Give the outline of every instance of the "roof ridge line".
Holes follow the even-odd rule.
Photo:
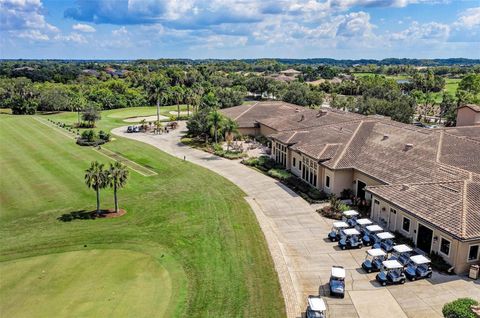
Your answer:
[[[470,180],[451,180],[447,181],[430,181],[426,182],[408,183],[395,183],[383,185],[381,185],[367,186],[370,188],[374,188],[391,186],[410,185],[435,185],[435,184],[439,185],[447,183],[464,183]]]
[[[287,139],[286,143],[289,143],[292,138],[297,134],[297,131],[296,131],[291,135],[293,136],[289,136],[291,137]]]
[[[346,143],[344,148],[339,156],[335,161],[332,167],[334,169],[336,169],[336,167],[344,155],[355,137],[359,130],[362,125],[363,125],[364,121],[362,120],[353,133],[351,137],[347,143]]]
[[[233,119],[236,120],[243,115],[248,112],[256,106],[259,102],[258,101],[246,110],[240,114],[236,117]]]
[[[462,202],[462,211],[461,228],[460,230],[463,237],[467,236],[466,235],[467,215],[467,180],[465,180],[463,185]]]
[[[440,163],[440,159],[443,143],[444,131],[441,131],[440,133],[440,137],[438,142],[436,158],[436,162],[439,163]]]
[[[477,140],[469,137],[467,136],[462,136],[456,135],[445,131],[441,131],[444,132],[450,136],[463,140],[468,140],[470,143],[470,141],[480,145],[480,141]],[[472,127],[479,127],[477,126],[469,126]]]

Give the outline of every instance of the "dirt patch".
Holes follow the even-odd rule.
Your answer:
[[[148,122],[152,122],[157,120],[157,116],[155,115],[150,116],[134,117],[124,119],[124,122],[133,123],[137,123],[143,120],[144,119]],[[165,116],[161,115],[159,117],[160,120],[167,120],[170,118]]]
[[[118,209],[120,210],[117,212],[114,211],[114,209],[108,209],[107,211],[103,210],[101,215],[98,217],[103,218],[113,218],[120,217],[126,214],[127,213],[126,210],[122,209]]]

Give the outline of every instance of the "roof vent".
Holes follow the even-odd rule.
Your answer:
[[[303,114],[302,114],[300,119],[299,122],[303,121],[305,119],[305,115]]]
[[[386,140],[390,137],[388,136],[390,135],[384,134],[382,139],[383,140],[381,141]]]
[[[404,145],[406,146],[405,147],[404,150],[407,151],[413,148],[413,144],[409,143],[408,143]]]
[[[404,191],[408,190],[409,188],[410,187],[406,184],[403,184],[401,190]]]
[[[297,111],[297,113],[301,111],[299,109],[298,106],[295,110],[296,113]]]

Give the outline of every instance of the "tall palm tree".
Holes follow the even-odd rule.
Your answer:
[[[110,163],[110,167],[108,171],[108,183],[113,189],[114,194],[115,212],[118,213],[118,205],[117,190],[125,186],[128,178],[129,172],[126,166],[117,161],[114,164]]]
[[[194,96],[195,94],[193,90],[189,88],[186,88],[185,91],[185,102],[187,105],[187,116],[191,115],[190,114],[190,105],[193,105],[194,103]]]
[[[171,87],[170,91],[171,95],[177,106],[177,118],[181,117],[180,116],[180,103],[184,98],[184,94],[185,94],[184,90],[181,86],[177,85],[172,87]]]
[[[209,113],[208,118],[208,123],[210,127],[211,133],[213,133],[215,141],[215,143],[218,143],[218,133],[219,127],[220,127],[223,120],[223,117],[221,113],[219,113],[217,109],[215,109]]]
[[[238,125],[235,121],[230,118],[226,118],[223,123],[222,128],[225,135],[226,140],[228,137],[229,136],[233,134],[238,134]],[[227,141],[227,151],[229,151],[230,144],[231,143]]]
[[[147,81],[146,85],[146,89],[150,98],[155,99],[157,107],[157,121],[161,120],[160,119],[160,104],[166,93],[168,88],[167,80],[162,74],[156,73],[151,76]]]
[[[96,161],[92,161],[90,166],[85,172],[85,182],[88,187],[94,189],[96,193],[96,212],[98,216],[100,213],[100,198],[99,191],[107,185],[107,177],[106,173],[103,169],[104,165]]]

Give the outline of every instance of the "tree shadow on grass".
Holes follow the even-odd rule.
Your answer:
[[[64,214],[57,218],[57,220],[64,222],[70,222],[74,220],[93,220],[99,217],[100,216],[96,214],[96,211],[92,211],[80,210],[79,211],[75,211],[68,213]]]

